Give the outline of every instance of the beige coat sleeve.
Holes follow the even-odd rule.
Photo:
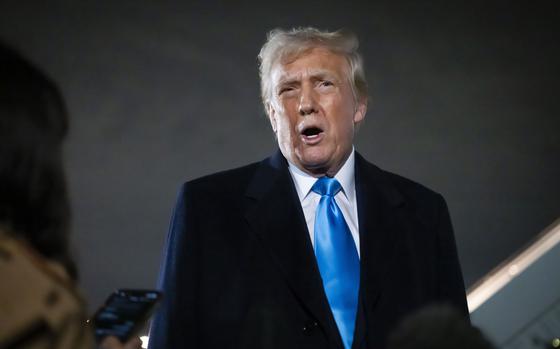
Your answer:
[[[82,298],[61,267],[43,258],[23,243],[10,238],[0,237],[0,349],[9,348],[26,348],[89,349],[94,347],[92,331],[86,325],[85,303]]]

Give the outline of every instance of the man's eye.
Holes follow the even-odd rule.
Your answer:
[[[320,85],[323,86],[333,86],[333,83],[332,82],[327,80],[322,80],[324,81],[321,81]]]
[[[280,89],[278,93],[280,95],[286,92],[292,91],[293,89],[293,87],[284,87]]]

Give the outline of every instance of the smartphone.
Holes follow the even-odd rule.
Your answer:
[[[155,290],[119,289],[112,293],[108,298],[103,306],[98,309],[89,323],[93,325],[95,335],[97,342],[101,341],[104,337],[112,335],[118,337],[123,343],[141,330],[153,312],[155,307],[162,297],[162,293]]]

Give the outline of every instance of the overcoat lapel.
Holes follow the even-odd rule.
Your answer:
[[[362,348],[365,338],[367,317],[375,307],[377,301],[394,258],[396,244],[399,238],[399,216],[404,205],[404,199],[391,182],[388,181],[380,169],[366,161],[363,157],[356,153],[355,170],[360,243],[360,258],[361,270],[360,293],[360,307],[358,314],[353,349]]]
[[[246,192],[248,200],[245,218],[249,225],[260,239],[274,261],[281,271],[295,296],[325,332],[331,344],[342,349],[342,342],[339,335],[325,295],[305,220],[293,182],[288,170],[286,161],[279,151],[274,156],[263,162],[250,183]]]

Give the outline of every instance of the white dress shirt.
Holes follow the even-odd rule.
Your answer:
[[[334,177],[338,180],[342,188],[335,196],[335,201],[341,210],[352,235],[359,256],[360,255],[359,232],[356,197],[355,182],[355,169],[354,165],[355,161],[354,148],[342,167]],[[315,245],[314,236],[314,228],[316,209],[321,197],[320,195],[312,191],[311,189],[317,179],[304,172],[288,161],[289,165],[289,170],[294,182],[304,214],[312,244]]]

